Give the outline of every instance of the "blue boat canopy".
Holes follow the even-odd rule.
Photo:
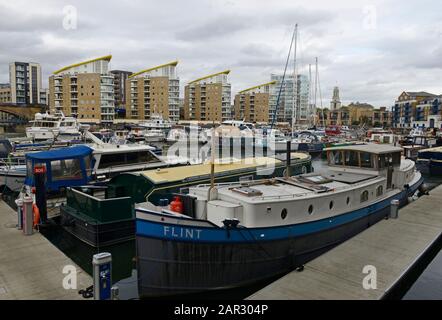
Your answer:
[[[94,151],[90,147],[83,145],[78,145],[80,146],[75,146],[48,151],[44,151],[26,154],[26,159],[39,160],[60,160],[90,155]]]

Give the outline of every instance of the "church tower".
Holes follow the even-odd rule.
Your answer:
[[[341,107],[341,103],[339,95],[339,89],[336,85],[333,90],[333,95],[332,99],[330,103],[330,109],[333,110],[339,109]]]

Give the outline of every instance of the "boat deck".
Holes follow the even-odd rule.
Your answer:
[[[19,299],[34,300],[44,300],[65,299],[69,300],[80,299],[84,299],[78,294],[78,290],[86,288],[92,284],[92,280],[90,276],[83,271],[77,265],[54,246],[42,235],[39,232],[29,236],[24,235],[21,230],[16,230],[17,216],[13,210],[4,202],[0,200],[0,300],[15,300]],[[77,290],[71,289],[67,290],[63,288],[63,280],[66,274],[63,274],[63,268],[68,265],[76,266],[77,274]]]
[[[440,246],[442,231],[442,185],[430,191],[430,196],[424,196],[400,210],[398,219],[383,220],[335,248],[306,264],[302,272],[293,271],[247,298],[254,300],[293,299],[331,299],[382,299],[394,296],[398,288],[406,282],[412,271],[430,256],[434,248]],[[375,289],[364,289],[363,281],[367,274],[362,271],[367,266],[375,266],[377,274],[377,285]]]

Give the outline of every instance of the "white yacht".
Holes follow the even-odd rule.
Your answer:
[[[31,126],[26,128],[26,136],[35,140],[47,140],[51,139],[64,140],[73,140],[77,139],[81,137],[80,129],[82,128],[81,124],[73,117],[66,117],[62,112],[58,112],[54,114],[44,113],[46,114],[36,113],[34,121],[30,121]]]
[[[160,129],[149,129],[151,130],[146,130],[144,134],[145,141],[149,143],[152,142],[161,142],[166,140],[166,135],[164,131]]]
[[[158,129],[166,131],[170,130],[172,128],[173,122],[167,119],[164,119],[162,115],[157,113],[155,113],[151,115],[149,120],[143,121],[138,123],[139,126],[148,129]]]

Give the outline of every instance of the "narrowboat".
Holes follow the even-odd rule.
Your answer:
[[[71,234],[92,246],[102,246],[125,241],[135,238],[135,219],[134,204],[148,201],[157,205],[169,205],[176,194],[186,193],[189,187],[203,183],[209,183],[211,178],[211,166],[208,162],[190,166],[165,168],[129,173],[123,173],[113,178],[103,187],[68,188],[66,205],[60,208],[62,226]],[[214,180],[219,183],[260,178],[266,178],[283,175],[287,165],[283,157],[257,157],[238,160],[230,158],[216,160],[214,167]],[[311,156],[301,153],[292,153],[289,169],[292,175],[311,172]],[[191,205],[190,201],[184,205]]]
[[[189,188],[189,192],[180,196],[183,203],[191,203],[183,206],[164,207],[147,202],[136,205],[136,235],[138,283],[140,297],[173,296],[212,290],[229,289],[252,284],[290,271],[367,228],[389,215],[391,200],[399,200],[402,205],[421,186],[423,179],[412,160],[401,158],[402,148],[392,146],[368,144],[328,148],[328,166],[324,172],[253,181],[218,184],[206,184]]]

